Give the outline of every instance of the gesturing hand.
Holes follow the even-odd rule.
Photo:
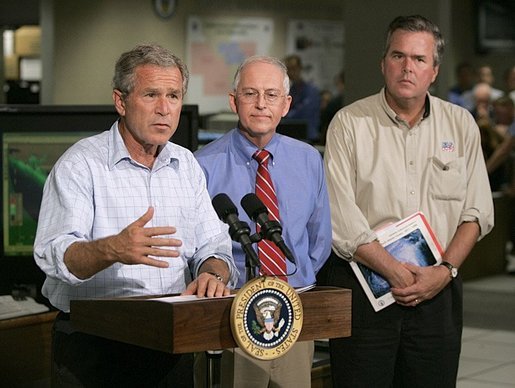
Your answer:
[[[109,254],[118,262],[126,264],[143,264],[161,268],[169,267],[166,261],[153,258],[150,256],[173,257],[178,257],[180,253],[175,249],[169,249],[170,247],[174,248],[182,246],[182,242],[178,239],[157,237],[158,236],[174,234],[176,231],[176,227],[144,227],[152,218],[154,214],[154,209],[149,207],[145,214],[129,225],[118,234],[110,239],[108,244]]]

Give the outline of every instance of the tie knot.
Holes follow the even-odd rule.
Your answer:
[[[264,150],[259,150],[254,153],[253,157],[259,164],[263,164],[266,166],[268,163],[268,161],[270,154],[268,151],[263,149]]]

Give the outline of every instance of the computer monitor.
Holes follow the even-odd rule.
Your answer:
[[[10,281],[24,282],[23,277],[28,275],[26,269],[33,264],[32,253],[44,182],[53,165],[66,149],[80,139],[109,129],[118,117],[114,107],[106,105],[84,106],[0,105],[0,130],[2,146],[2,155],[0,163],[2,178],[0,182],[2,195],[1,224],[2,239],[0,243],[2,259],[11,265],[3,266],[0,284],[8,277]],[[199,116],[197,105],[183,105],[179,126],[171,140],[193,151],[197,149]],[[17,274],[8,273],[12,270],[16,270]]]
[[[60,156],[73,144],[82,138],[96,134],[96,132],[77,132],[55,131],[6,132],[2,133],[2,163],[3,177],[2,181],[3,213],[3,256],[31,256],[35,237],[44,184],[51,169]]]
[[[298,119],[282,118],[277,127],[276,132],[300,140],[304,141],[308,141],[308,123],[306,120]]]
[[[114,106],[108,105],[0,105],[0,132],[27,132],[31,131],[40,132],[48,131],[69,132],[101,132],[110,128],[118,116]],[[179,125],[171,141],[194,151],[198,148],[199,111],[197,105],[183,105]]]

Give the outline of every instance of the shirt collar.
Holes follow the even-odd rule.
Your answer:
[[[380,94],[381,104],[385,112],[394,122],[398,122],[399,120],[397,117],[397,115],[394,110],[390,107],[386,100],[386,89],[387,88],[383,87]],[[430,94],[431,93],[427,92],[425,100],[424,111],[421,121],[422,121],[427,118],[430,114]]]
[[[110,170],[114,169],[115,165],[124,160],[129,160],[136,164],[137,162],[133,160],[128,151],[119,131],[118,121],[116,121],[111,128],[111,135],[109,139],[109,168]],[[161,146],[153,168],[156,169],[162,166],[170,164],[173,166],[178,166],[178,159],[172,155],[172,147],[169,141],[165,146]]]
[[[244,160],[247,162],[254,160],[252,156],[258,149],[258,147],[247,139],[241,132],[238,128],[234,128],[232,135],[232,141],[235,146],[236,153]],[[264,147],[270,154],[271,160],[274,161],[274,155],[276,155],[278,146],[279,146],[278,134],[274,134],[272,138],[268,144]]]
[[[131,159],[128,151],[119,132],[118,119],[112,126],[110,130],[110,134],[108,148],[109,154],[108,161],[109,169],[113,170],[116,164],[125,159]]]

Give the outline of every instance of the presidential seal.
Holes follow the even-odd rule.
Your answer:
[[[265,360],[275,359],[286,353],[298,339],[302,328],[303,316],[303,311],[300,298],[295,289],[285,282],[279,279],[270,277],[258,277],[246,283],[237,293],[231,307],[231,326],[234,339],[240,348],[254,358]]]

